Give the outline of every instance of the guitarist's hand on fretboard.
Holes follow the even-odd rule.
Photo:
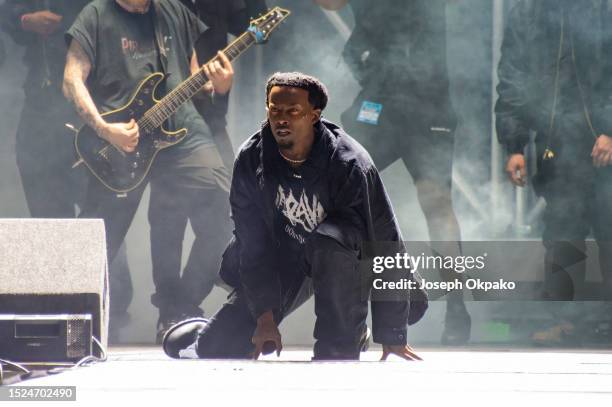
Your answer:
[[[100,136],[113,145],[122,151],[130,153],[133,152],[138,144],[139,136],[139,126],[133,118],[129,123],[107,123],[100,132]]]
[[[220,94],[226,94],[231,88],[233,81],[234,71],[231,63],[223,52],[219,51],[216,58],[213,61],[202,67],[205,74],[212,84],[215,93]],[[206,84],[203,89],[206,91]]]

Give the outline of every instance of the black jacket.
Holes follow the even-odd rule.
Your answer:
[[[250,18],[255,17],[266,10],[266,0],[195,0],[179,0],[205,23],[208,29],[196,43],[196,52],[200,66],[207,62],[216,55],[217,51],[224,49],[228,42],[228,33],[238,37],[249,28]],[[224,96],[217,96],[214,105],[209,98],[196,98],[196,106],[207,122],[211,126],[212,130],[225,129],[226,125],[226,116],[228,109],[229,93]]]
[[[278,183],[272,170],[278,149],[267,123],[260,131],[248,139],[241,147],[236,160],[230,198],[236,238],[239,243],[240,281],[253,315],[257,317],[267,310],[279,310],[281,301],[279,271],[274,265],[279,243],[275,235],[274,216],[274,202]],[[360,231],[369,242],[402,242],[401,233],[388,197],[378,173],[366,151],[340,128],[331,122],[322,120],[317,126],[320,137],[312,150],[309,162],[326,180],[330,203],[326,218],[317,228],[317,232],[331,237],[351,247],[350,243],[343,241],[352,237],[342,235],[342,225],[347,223]],[[372,301],[372,311],[374,340],[380,343],[397,343],[402,334],[404,343],[407,322],[413,323],[422,317],[427,306],[425,297],[421,297],[419,303],[415,304],[408,321],[409,302],[406,293],[403,301]]]
[[[91,0],[49,0],[50,11],[63,16],[60,27],[44,41],[40,35],[25,31],[21,27],[21,16],[28,13],[45,10],[41,2],[34,0],[12,0],[0,5],[0,25],[4,31],[8,33],[17,44],[25,47],[24,62],[28,71],[27,79],[24,83],[25,95],[31,99],[42,99],[41,104],[50,102],[44,99],[49,93],[43,93],[43,83],[48,83],[53,95],[63,97],[61,91],[67,50],[64,40],[64,33],[71,25],[80,11]]]
[[[502,48],[502,54],[498,69],[499,83],[497,90],[499,97],[495,108],[497,120],[496,124],[499,141],[512,153],[522,152],[529,139],[529,131],[534,130],[540,135],[552,136],[557,117],[559,86],[557,79],[560,63],[561,40],[573,42],[575,57],[572,61],[576,70],[581,99],[577,104],[583,110],[594,136],[612,133],[612,43],[609,2],[604,0],[582,0],[578,1],[556,0],[521,0],[513,7],[508,18]],[[567,7],[568,24],[562,26],[563,7]]]

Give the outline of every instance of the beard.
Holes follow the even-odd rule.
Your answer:
[[[295,144],[293,140],[287,139],[278,139],[276,140],[278,148],[282,150],[291,150]]]

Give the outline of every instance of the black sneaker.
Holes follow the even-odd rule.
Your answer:
[[[445,326],[441,340],[442,345],[447,346],[458,346],[467,344],[470,338],[471,328],[471,318],[463,304],[463,306],[453,307],[448,307],[447,310],[445,320]]]
[[[160,345],[166,332],[173,326],[188,319],[204,317],[202,309],[196,306],[188,304],[182,304],[179,306],[175,305],[168,307],[161,308],[157,325],[156,344]]]
[[[158,320],[156,330],[157,328],[156,337],[156,344],[161,346],[163,338],[168,330],[174,325],[178,323],[181,319],[162,319],[161,316]]]
[[[186,349],[196,341],[199,332],[205,327],[209,320],[205,318],[197,317],[184,320],[175,324],[167,329],[164,334],[161,341],[162,347],[167,356],[173,358],[180,358],[180,351]]]

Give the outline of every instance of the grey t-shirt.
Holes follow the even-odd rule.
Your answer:
[[[118,109],[128,103],[141,81],[151,73],[163,71],[155,41],[155,24],[164,21],[160,26],[163,30],[164,44],[167,56],[166,65],[168,77],[157,98],[161,98],[166,92],[173,89],[190,76],[190,62],[195,42],[207,28],[201,21],[179,2],[171,0],[158,0],[160,15],[156,15],[153,5],[146,14],[128,12],[114,0],[95,0],[83,9],[72,26],[66,33],[66,41],[77,40],[92,62],[92,70],[88,79],[88,87],[99,110],[103,112]],[[174,155],[180,154],[202,145],[213,143],[211,133],[203,119],[196,110],[193,104],[190,100],[182,106],[164,126],[168,130],[188,129],[188,137],[179,144],[164,151],[158,159],[172,159]]]

